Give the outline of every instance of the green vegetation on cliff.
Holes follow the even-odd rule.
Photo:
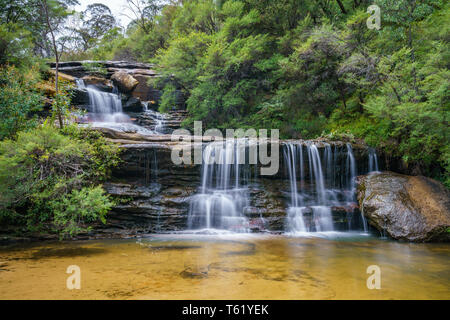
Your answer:
[[[89,223],[99,220],[104,221],[105,215],[114,203],[105,195],[100,184],[108,175],[111,168],[119,162],[117,146],[106,141],[98,132],[73,126],[67,126],[62,130],[46,123],[33,129],[20,132],[15,139],[7,139],[0,142],[0,222],[12,225],[23,226],[32,231],[56,231],[61,237],[70,236],[89,229]]]
[[[449,96],[450,86],[449,28],[450,10],[448,1],[438,0],[304,0],[189,0],[179,1],[137,0],[136,19],[123,30],[107,6],[99,4],[90,5],[80,14],[74,14],[73,6],[77,0],[5,0],[0,3],[0,140],[30,156],[27,138],[47,131],[62,139],[70,139],[70,144],[88,143],[55,128],[38,126],[36,114],[43,107],[44,99],[36,84],[40,79],[38,70],[43,72],[42,61],[55,58],[55,54],[63,60],[89,59],[94,60],[114,59],[156,63],[163,77],[159,82],[163,89],[161,111],[169,110],[174,106],[179,89],[187,99],[188,118],[183,125],[190,127],[194,120],[203,120],[205,128],[228,128],[247,127],[280,129],[283,138],[312,138],[323,135],[332,137],[349,136],[363,139],[370,145],[383,150],[388,155],[402,158],[410,172],[435,177],[450,186]],[[96,187],[99,182],[88,174],[83,174],[83,183],[66,186],[66,197],[54,205],[54,210],[70,216],[69,201],[84,203],[80,198],[95,197],[100,201]],[[366,10],[373,3],[381,8],[381,29],[368,29],[366,22],[370,15]],[[53,101],[53,118],[67,112],[67,95],[62,88]],[[87,145],[83,145],[81,157],[85,173],[98,169]],[[60,188],[56,171],[47,190],[31,189],[27,191],[42,193],[49,197]],[[29,196],[26,201],[28,210],[50,210],[40,207],[39,197]],[[25,211],[6,201],[2,208],[9,215]],[[7,162],[17,156],[2,150],[2,161]],[[61,230],[60,217],[50,218]],[[5,181],[14,181],[5,170]],[[45,154],[54,152],[43,148]]]
[[[55,78],[44,63],[46,57],[53,58],[55,51],[52,47],[52,35],[67,32],[67,19],[72,13],[70,6],[77,2],[72,0],[50,1],[40,0],[0,1],[0,221],[1,231],[7,230],[22,235],[30,232],[58,234],[61,238],[70,237],[90,229],[92,223],[105,220],[105,216],[114,203],[104,192],[101,183],[109,176],[111,169],[119,162],[117,146],[109,142],[97,132],[75,126],[70,124],[70,103],[69,84],[61,79],[56,90]],[[58,56],[64,52],[65,44],[74,39],[63,36],[55,43]],[[55,122],[56,118],[61,118],[61,122]]]
[[[155,62],[166,77],[161,83],[166,83],[161,105],[162,111],[171,109],[175,99],[175,87],[168,79],[174,79],[187,98],[188,118],[184,125],[190,127],[193,120],[203,120],[205,127],[229,128],[241,127],[278,128],[284,138],[311,138],[323,135],[353,135],[393,156],[402,158],[410,171],[438,178],[450,185],[450,158],[448,125],[449,111],[449,27],[450,11],[448,2],[436,0],[417,1],[413,0],[338,1],[246,0],[236,1],[190,0],[166,5],[155,12],[145,29],[138,23],[130,24],[126,35],[115,38],[116,45],[100,44],[92,50],[92,58],[112,58],[116,57]],[[369,29],[366,22],[371,14],[365,12],[370,4],[377,4],[381,10],[381,30]],[[156,1],[142,1],[150,5]]]

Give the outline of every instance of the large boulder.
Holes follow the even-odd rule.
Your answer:
[[[381,172],[358,177],[358,199],[362,212],[371,225],[395,239],[418,242],[441,241],[450,241],[450,193],[442,184],[432,179],[421,176],[409,176],[388,172]]]
[[[129,93],[140,83],[135,78],[124,71],[117,71],[119,72],[115,72],[111,77],[111,80],[116,84],[120,91],[124,93]]]

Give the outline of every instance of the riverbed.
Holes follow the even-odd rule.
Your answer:
[[[418,244],[398,242],[357,233],[329,233],[306,234],[302,236],[221,233],[215,234],[162,234],[134,239],[57,242],[46,242],[0,246],[0,299],[450,299],[450,272],[449,268],[450,246],[446,244]],[[68,290],[66,282],[68,277],[67,268],[72,265],[80,267],[80,289]],[[380,268],[381,289],[369,289],[367,285],[367,268],[374,265]]]

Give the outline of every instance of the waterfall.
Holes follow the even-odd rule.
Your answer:
[[[353,153],[353,148],[352,150],[351,144],[347,143],[346,145],[347,149],[347,153],[346,168],[348,183],[347,185],[350,186],[349,200],[353,200],[354,196],[355,186],[356,188],[355,179],[357,174],[357,170],[356,163]]]
[[[350,192],[348,192],[348,201],[354,201],[355,196],[356,192],[356,184],[355,180],[357,173],[357,171],[356,164],[351,145],[347,142],[347,169],[349,181],[350,188]],[[366,220],[362,211],[361,212],[361,218],[363,226],[364,232],[368,232],[368,225]]]
[[[245,161],[245,148],[242,147],[242,143],[235,139],[218,142],[214,142],[209,144],[204,148],[202,168],[202,183],[200,189],[200,193],[194,196],[191,200],[188,218],[188,225],[189,229],[218,229],[239,232],[248,232],[248,221],[244,214],[244,210],[248,203],[247,188],[240,183],[244,181],[245,174],[243,171]]]
[[[325,183],[320,156],[317,146],[313,144],[306,147],[309,166],[309,180],[314,182],[307,192],[304,187],[304,168],[303,149],[302,145],[289,143],[285,146],[284,155],[286,165],[290,181],[291,201],[288,211],[286,224],[287,230],[293,233],[313,231],[330,231],[334,230],[331,215],[331,209],[328,205],[327,197],[328,193],[325,187]],[[297,186],[298,182],[296,172],[297,164],[299,168],[301,182],[300,195]],[[331,155],[326,157],[331,163]],[[330,168],[326,168],[327,172]]]
[[[129,132],[134,132],[146,135],[151,135],[156,132],[153,131],[132,123],[131,118],[123,112],[122,103],[118,90],[115,86],[112,93],[104,92],[99,90],[93,85],[86,85],[82,79],[76,79],[76,83],[78,88],[87,92],[89,97],[89,104],[88,113],[85,118],[80,121],[89,123],[94,127],[104,127],[120,131]]]
[[[322,170],[322,166],[318,149],[315,145],[310,145],[306,148],[308,148],[308,155],[310,166],[310,171],[311,179],[315,181],[317,204],[325,204],[325,190],[324,179]]]
[[[347,223],[340,222],[339,230],[345,228],[349,231],[354,230],[362,230],[367,231],[367,223],[362,213],[360,219],[354,215],[354,208],[357,207],[355,195],[356,191],[356,184],[355,179],[358,173],[358,168],[351,144],[342,146],[326,144],[321,146],[313,142],[304,143],[286,143],[283,147],[284,162],[289,179],[290,193],[290,200],[287,211],[286,224],[286,230],[291,233],[335,231],[337,221],[333,222],[332,212],[337,208],[347,214]],[[371,159],[373,166],[369,165],[369,169],[377,167],[376,154],[373,150]]]
[[[375,149],[371,148],[369,148],[368,163],[368,168],[369,172],[379,172],[378,159]]]
[[[78,88],[86,90],[88,94],[89,98],[89,118],[95,122],[103,122],[122,123],[126,123],[131,122],[129,117],[123,113],[122,103],[117,88],[114,88],[112,93],[105,92],[99,91],[95,86],[89,85],[87,87],[82,79],[77,79],[76,82]]]
[[[155,124],[153,130],[154,128],[155,133],[159,134],[163,134],[167,133],[166,128],[167,116],[156,111],[149,109],[148,108],[148,103],[144,104],[144,106],[146,106],[144,109],[145,114],[149,116]]]

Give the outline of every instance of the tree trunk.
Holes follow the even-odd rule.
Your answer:
[[[402,103],[402,101],[400,95],[399,96],[398,92],[395,87],[391,85],[391,87],[393,90],[394,94],[395,94],[397,99],[400,104]]]
[[[347,13],[345,8],[343,4],[340,0],[337,0],[337,2],[339,6],[342,13],[345,14]]]
[[[61,109],[58,105],[58,95],[59,91],[58,84],[59,60],[59,57],[54,33],[50,23],[50,19],[48,10],[48,6],[46,0],[41,0],[41,3],[43,7],[47,24],[47,26],[51,35],[53,47],[53,49],[55,56],[55,101],[57,114],[60,127],[61,128],[63,128],[64,124],[63,125],[62,113]]]

